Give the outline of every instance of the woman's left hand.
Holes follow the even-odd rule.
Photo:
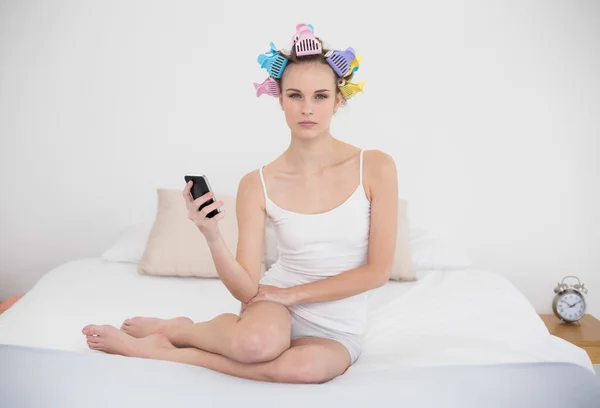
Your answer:
[[[288,288],[281,288],[274,286],[267,285],[263,285],[259,284],[258,292],[248,303],[248,305],[258,301],[269,301],[278,303],[283,305],[287,307],[295,305],[295,297],[292,291]]]

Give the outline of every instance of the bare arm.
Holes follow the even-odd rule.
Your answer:
[[[356,295],[383,285],[389,280],[393,261],[396,243],[398,212],[398,194],[397,175],[395,163],[392,157],[380,151],[370,151],[369,160],[365,160],[365,177],[369,182],[371,197],[371,214],[368,256],[368,261],[365,265],[322,280],[289,288],[294,304],[334,301]]]
[[[237,254],[235,258],[216,227],[216,223],[223,217],[224,212],[211,219],[205,219],[195,222],[206,238],[218,275],[231,294],[242,303],[246,303],[256,295],[261,271],[262,257],[264,246],[264,234],[266,215],[264,208],[264,199],[258,173],[255,171],[244,176],[240,182],[236,199],[236,214],[238,222],[238,237]],[[208,213],[217,207],[217,203],[205,207],[202,211]],[[201,196],[195,204],[197,209],[203,201]]]
[[[222,239],[209,244],[217,270],[223,282],[235,298],[245,304],[257,294],[263,256],[266,213],[264,207],[264,197],[258,172],[254,171],[244,176],[240,182],[236,198],[236,214],[238,222],[238,241],[236,257],[234,258]]]

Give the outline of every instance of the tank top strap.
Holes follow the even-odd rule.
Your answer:
[[[360,174],[359,177],[360,181],[360,185],[362,185],[363,181],[363,157],[364,149],[362,149],[360,153],[360,167],[359,165],[360,171],[359,169]]]
[[[266,185],[263,174],[263,166],[262,164],[259,168],[259,172],[262,186],[264,194],[265,200],[266,202],[268,199]]]

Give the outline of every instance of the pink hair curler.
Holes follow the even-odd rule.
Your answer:
[[[356,58],[356,54],[353,48],[349,47],[345,51],[331,50],[325,55],[326,61],[334,70],[340,77],[344,77],[349,71],[351,66],[351,62]]]
[[[264,94],[271,96],[277,97],[280,93],[280,89],[276,81],[270,77],[269,77],[260,84],[254,82],[254,86],[256,91],[256,96],[259,97]]]
[[[311,25],[301,24],[296,25],[296,33],[292,40],[294,44],[297,56],[317,55],[322,53],[322,49],[321,44],[316,38],[313,33],[313,29]]]

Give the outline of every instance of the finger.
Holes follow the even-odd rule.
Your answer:
[[[191,204],[192,202],[193,204],[193,198],[191,194],[191,186],[193,185],[193,181],[189,180],[191,181],[187,182],[183,191],[182,194],[186,202]]]
[[[219,200],[203,208],[201,211],[202,212],[206,215],[219,208],[223,205],[223,201],[221,200]]]
[[[211,219],[217,222],[224,218],[226,213],[225,210],[223,210]]]
[[[213,192],[209,192],[199,197],[193,201],[193,205],[197,208],[195,209],[199,209],[200,206],[215,196]]]
[[[193,186],[193,180],[192,182],[191,180],[187,182],[183,190],[183,195],[186,196],[186,197],[190,195],[192,184]]]

